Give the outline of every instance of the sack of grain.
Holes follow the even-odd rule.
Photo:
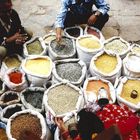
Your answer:
[[[90,72],[92,76],[98,76],[103,78],[104,79],[111,81],[113,84],[115,81],[116,77],[120,77],[121,72],[122,62],[121,58],[117,55],[114,54],[114,55],[106,53],[103,51],[98,53],[91,59],[90,66]]]
[[[71,58],[75,57],[76,53],[75,44],[74,40],[71,39],[65,36],[64,35],[59,43],[57,40],[58,39],[55,39],[50,42],[49,49],[49,55],[52,60],[57,60]]]
[[[140,45],[138,44],[132,44],[131,47],[131,51],[132,53],[137,55],[140,56]]]
[[[69,83],[59,83],[51,86],[50,88],[46,90],[43,98],[43,102],[45,106],[45,110],[50,112],[52,116],[65,116],[68,114],[66,113],[74,112],[79,110],[84,106],[81,106],[81,104],[83,100],[83,96],[81,90],[77,87]]]
[[[120,37],[118,36],[114,36],[116,37],[113,37],[109,39],[104,42],[104,48],[105,52],[112,54],[114,54],[118,55],[122,58],[124,58],[130,50],[131,48],[130,44],[126,41]]]
[[[23,105],[21,104],[12,104],[14,105],[10,105],[6,107],[2,110],[1,116],[1,120],[6,123],[7,123],[8,119],[15,113],[21,111],[25,109]]]
[[[53,33],[46,34],[43,38],[44,41],[46,46],[47,46],[48,49],[49,47],[49,45],[52,40],[56,39],[56,33],[53,32]]]
[[[21,111],[16,113],[10,117],[7,123],[6,132],[9,140],[13,140],[22,139],[23,135],[26,131],[28,131],[32,133],[36,136],[37,136],[42,140],[46,140],[46,130],[47,132],[46,127],[46,123],[44,118],[39,112],[31,110],[23,110],[25,111]]]
[[[0,106],[4,107],[10,105],[15,104],[20,102],[20,100],[19,93],[14,91],[6,91],[8,92],[4,92],[0,97]]]
[[[29,86],[28,85],[25,75],[25,73],[24,72],[18,69],[14,68],[12,69],[8,69],[5,74],[4,77],[4,79],[3,79],[6,86],[10,89],[16,91],[21,91]]]
[[[140,77],[140,66],[139,68],[140,64],[140,55],[135,54],[133,53],[129,53],[123,60],[123,75],[126,76],[138,78]]]
[[[20,95],[22,104],[26,107],[25,108],[33,110],[40,112],[40,113],[44,111],[43,101],[43,97],[45,89],[40,87],[30,87],[26,88],[26,89],[22,91]]]
[[[5,57],[3,61],[2,62],[1,71],[0,69],[1,73],[0,74],[3,79],[5,72],[9,69],[14,68],[18,68],[16,69],[20,68],[21,64],[23,58],[19,55],[18,54],[15,54]]]
[[[37,37],[39,36],[35,37],[28,41],[24,43],[23,47],[23,51],[24,57],[27,57],[33,55],[46,55],[47,51],[47,46],[46,46],[44,41],[42,37]]]
[[[116,99],[115,89],[114,88],[111,82],[102,78],[96,77],[89,77],[91,78],[87,78],[84,83],[83,88],[84,95],[86,102],[96,102],[98,100],[99,90],[102,88],[104,88],[107,92],[108,97],[109,101],[110,105],[111,104],[115,103]]]
[[[0,122],[0,139],[3,140],[8,140],[6,133],[6,124],[2,122]]]
[[[85,78],[87,69],[86,64],[82,61],[78,59],[66,59],[62,60],[58,60],[54,62],[54,65],[52,73],[53,73],[53,78],[52,78],[54,83],[56,83],[66,81],[72,83],[74,85],[79,86],[84,83],[83,82]]]
[[[31,56],[22,61],[22,70],[26,73],[29,83],[30,81],[31,86],[44,86],[42,85],[51,78],[52,67],[52,63],[53,64],[51,59],[47,56]]]
[[[0,77],[0,95],[1,95],[5,92],[6,88],[6,86]]]
[[[79,59],[83,61],[87,64],[87,68],[88,67],[92,57],[98,52],[102,50],[103,49],[103,45],[100,40],[96,37],[92,35],[85,35],[78,37],[76,40],[76,47]]]
[[[68,27],[64,29],[64,34],[68,37],[72,39],[76,39],[75,40],[80,36],[83,35],[83,31],[82,27],[78,26],[73,26],[75,27]]]
[[[139,96],[140,92],[140,79],[138,78],[122,77],[124,78],[120,78],[118,86],[116,92],[117,90],[116,94],[117,92],[116,96],[117,94],[117,100],[120,105],[124,105],[123,104],[129,107],[131,110],[136,111],[140,109],[140,94]]]
[[[95,36],[100,40],[102,41],[100,42],[104,42],[105,40],[105,39],[103,35],[100,30],[94,27],[90,26],[86,26],[85,31],[84,29],[84,33],[85,35],[90,34]]]

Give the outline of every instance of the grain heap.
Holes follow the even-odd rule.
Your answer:
[[[57,54],[58,55],[65,55],[69,56],[73,54],[74,52],[73,43],[71,39],[64,37],[63,36],[61,40],[58,44],[58,41],[56,39],[52,41],[51,40],[50,47],[52,48],[53,52]]]
[[[69,81],[73,82],[77,82],[78,81],[82,74],[82,68],[79,63],[74,63],[71,62],[67,63],[57,64],[56,67],[57,74],[63,79],[69,80]]]
[[[17,55],[11,55],[13,56],[9,56],[4,59],[4,61],[7,67],[10,68],[16,68],[20,67],[21,63],[21,62],[18,57]]]
[[[97,49],[101,48],[100,42],[96,40],[91,37],[85,37],[83,38],[82,38],[78,40],[81,47],[83,47],[89,49]]]
[[[76,109],[76,104],[78,100],[79,94],[79,92],[71,87],[67,85],[63,84],[61,85],[57,85],[57,86],[50,89],[47,95],[48,95],[48,104],[56,114],[57,115],[61,115],[72,111]]]
[[[120,96],[131,103],[136,104],[138,104],[140,101],[140,80],[129,80],[131,79],[127,80],[127,81],[123,86],[123,88]],[[132,92],[132,91],[136,91],[137,92],[137,96],[138,97],[134,98],[131,96]]]
[[[51,67],[51,63],[49,59],[43,58],[37,58],[35,59],[30,59],[26,61],[25,68],[29,71],[34,74],[41,75],[46,75],[46,77],[49,73],[50,74]]]
[[[117,57],[116,56],[112,56],[107,54],[103,54],[96,59],[98,60],[95,60],[95,62],[96,68],[102,72],[107,74],[110,73],[116,69],[116,66],[118,62],[117,61]]]
[[[109,50],[115,53],[116,54],[121,54],[127,51],[125,50],[128,50],[128,45],[127,47],[126,43],[123,42],[119,39],[115,39],[107,43],[105,43],[105,49],[108,50]]]
[[[100,39],[100,33],[98,32],[96,32],[98,31],[92,28],[88,27],[87,32],[89,34],[91,34],[95,36]]]
[[[37,54],[41,54],[43,50],[43,49],[40,42],[38,41],[40,40],[36,40],[28,44],[27,45],[27,50],[29,55]]]
[[[45,44],[49,44],[52,40],[56,39],[56,36],[54,35],[50,35],[44,38]]]
[[[80,35],[80,29],[75,27],[76,28],[70,28],[65,31],[71,36],[75,37],[79,37]]]
[[[2,128],[0,128],[0,140],[8,140],[6,133],[6,131]]]
[[[37,117],[31,114],[30,114],[26,113],[28,114],[23,114],[18,116],[12,120],[11,125],[11,133],[12,137],[16,139],[16,140],[20,140],[22,136],[21,133],[22,135],[23,131],[27,130],[32,132],[34,134],[39,137],[41,137],[42,133],[40,121]]]

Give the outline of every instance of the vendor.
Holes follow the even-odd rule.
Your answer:
[[[61,36],[62,29],[66,27],[70,27],[79,24],[87,24],[91,26],[93,26],[101,30],[107,21],[108,21],[109,17],[107,13],[109,10],[109,5],[104,1],[106,0],[62,0],[61,7],[59,14],[57,16],[55,24],[57,38],[58,42],[60,40],[62,35]],[[96,11],[92,11],[92,8],[94,4],[98,9]]]
[[[1,50],[5,52],[7,51],[8,56],[9,55],[15,53],[22,54],[22,46],[25,41],[30,38],[29,34],[28,36],[21,24],[21,21],[19,17],[17,12],[13,9],[12,8],[12,4],[11,0],[0,0],[0,45],[5,47],[5,51],[4,50],[1,46],[0,49],[0,53],[1,51]]]

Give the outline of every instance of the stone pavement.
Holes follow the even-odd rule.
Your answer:
[[[111,9],[109,13],[110,17],[109,21],[103,29],[102,31],[106,39],[117,35],[121,36],[123,38],[128,41],[139,41],[140,39],[140,11],[139,7],[140,3],[140,0],[107,0],[110,5]],[[37,0],[13,0],[13,3],[14,7],[18,12],[22,21],[22,24],[26,27],[31,28],[29,29],[33,30],[35,37],[36,35],[40,36],[44,36],[48,31],[53,29],[52,27],[56,17],[58,10],[59,12],[60,5],[60,1],[62,0],[41,0],[35,1]]]

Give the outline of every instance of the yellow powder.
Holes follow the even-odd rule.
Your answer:
[[[51,63],[48,59],[42,58],[37,58],[35,59],[27,60],[25,66],[26,69],[34,74],[41,75],[48,75],[50,73],[51,67],[50,63]]]
[[[99,56],[95,62],[95,64],[98,70],[99,69],[101,72],[106,73],[107,73],[107,74],[112,72],[116,67],[117,63],[117,58],[115,56],[111,56],[107,54],[102,54],[104,55]]]
[[[128,101],[132,103],[137,104],[140,102],[140,81],[138,80],[128,80],[124,85],[122,90],[121,97]],[[138,92],[138,96],[134,99],[135,98],[131,98],[131,93],[134,89],[135,90]]]
[[[99,41],[94,40],[92,37],[86,37],[79,40],[79,42],[80,46],[88,49],[99,49],[101,46],[99,42]]]

